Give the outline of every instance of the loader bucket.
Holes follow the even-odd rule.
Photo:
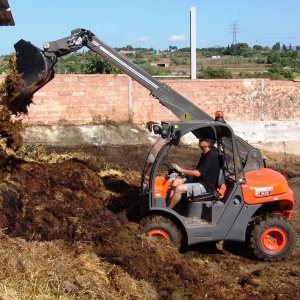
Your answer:
[[[19,92],[13,100],[11,104],[12,111],[22,112],[21,108],[25,106],[30,104],[33,94],[46,84],[54,78],[54,72],[53,68],[57,59],[51,58],[45,56],[42,50],[41,50],[30,43],[25,41],[21,39],[21,40],[14,45],[16,52],[16,71],[20,74],[22,81],[22,85],[19,89]]]

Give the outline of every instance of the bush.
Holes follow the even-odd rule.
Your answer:
[[[215,79],[219,78],[228,79],[233,78],[233,76],[231,72],[226,70],[223,68],[217,68],[207,67],[206,69],[202,68],[197,76],[198,78],[207,79]]]
[[[138,66],[142,68],[142,69],[148,73],[153,76],[157,76],[162,75],[160,76],[170,75],[171,73],[169,69],[161,67],[152,66],[151,64],[147,63],[144,64]]]

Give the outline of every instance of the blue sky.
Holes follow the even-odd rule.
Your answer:
[[[112,47],[123,47],[129,45],[136,47],[152,47],[158,50],[166,50],[170,45],[181,48],[190,46],[190,7],[196,7],[196,14],[197,48],[209,47],[218,45],[225,46],[232,43],[233,39],[232,26],[235,21],[237,25],[236,42],[244,42],[251,46],[256,44],[264,46],[273,46],[278,40],[282,44],[295,46],[300,44],[300,0],[172,0],[109,0],[50,0],[46,1],[36,0],[8,0],[16,25],[12,27],[1,26],[0,55],[8,54],[14,51],[13,45],[21,38],[31,42],[41,49],[44,42],[56,40],[68,36],[74,28],[83,28],[91,30],[96,36]]]

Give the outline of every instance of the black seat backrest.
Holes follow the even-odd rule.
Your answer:
[[[225,168],[226,164],[224,155],[220,154],[222,155],[218,155],[219,163],[220,168],[217,180],[216,188],[218,189],[219,188],[223,185],[221,184],[225,184]]]
[[[223,185],[221,184],[225,184],[225,178],[224,169],[222,168],[220,168],[217,180],[216,188],[218,189],[219,188]]]

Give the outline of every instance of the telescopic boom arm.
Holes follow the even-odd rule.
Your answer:
[[[99,39],[90,31],[83,29],[76,29],[72,31],[70,36],[56,41],[44,43],[44,49],[43,51],[31,44],[21,39],[15,46],[17,53],[17,68],[19,73],[23,75],[25,83],[25,88],[20,96],[29,95],[35,92],[50,81],[54,77],[53,68],[58,58],[78,50],[85,46],[118,68],[145,87],[150,90],[152,95],[159,100],[161,104],[167,108],[181,120],[189,120],[193,119],[204,120],[213,120],[211,117],[181,95],[165,84],[156,79],[122,55]]]

